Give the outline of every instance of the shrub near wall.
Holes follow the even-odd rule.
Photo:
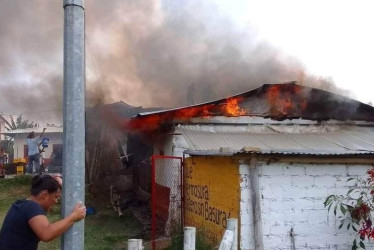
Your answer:
[[[349,189],[346,195],[331,195],[327,197],[324,203],[325,207],[328,207],[328,212],[332,211],[336,217],[339,209],[342,215],[339,216],[340,222],[339,229],[344,227],[348,230],[352,230],[356,232],[356,236],[352,243],[352,250],[358,249],[360,247],[364,249],[366,248],[364,241],[367,240],[374,240],[374,231],[372,211],[374,210],[374,168],[367,170],[367,179],[357,178],[352,177],[347,180],[347,182],[351,182],[353,187]]]

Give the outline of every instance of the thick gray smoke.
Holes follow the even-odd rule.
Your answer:
[[[113,0],[109,1],[89,0],[86,3],[86,23],[87,45],[86,49],[87,73],[87,104],[94,104],[98,102],[112,102],[122,100],[132,105],[172,107],[202,102],[249,90],[266,83],[278,83],[284,81],[295,80],[307,85],[318,87],[337,92],[339,91],[332,81],[305,74],[304,66],[296,59],[290,57],[268,44],[257,39],[255,31],[248,26],[245,31],[239,29],[226,17],[220,14],[212,2],[193,0],[185,1],[177,0]],[[0,112],[9,113],[27,113],[31,120],[61,120],[62,88],[63,9],[61,0],[13,0],[0,2]],[[42,113],[32,112],[49,111]]]
[[[61,19],[63,14],[60,1],[30,1],[17,0],[13,1],[0,1],[0,112],[7,114],[15,114],[26,113],[25,118],[37,122],[42,120],[49,122],[61,121],[62,87],[62,28],[63,23]]]

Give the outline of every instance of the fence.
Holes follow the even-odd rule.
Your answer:
[[[183,163],[181,157],[154,155],[152,158],[152,182],[151,186],[152,192],[152,200],[151,204],[152,208],[152,250],[167,248],[170,244],[170,240],[167,236],[182,230],[183,222]]]

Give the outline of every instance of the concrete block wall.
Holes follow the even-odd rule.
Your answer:
[[[348,178],[359,176],[366,179],[365,174],[370,165],[306,164],[300,164],[274,163],[269,165],[264,163],[257,163],[259,188],[261,223],[261,231],[263,247],[266,250],[296,249],[300,250],[313,249],[349,249],[353,240],[355,232],[347,232],[346,228],[338,229],[339,221],[332,212],[328,213],[323,204],[326,197],[331,194],[346,194],[349,189],[350,182],[346,182]],[[240,241],[241,250],[254,249],[255,238],[253,231],[253,216],[252,201],[249,166],[244,164],[239,166],[241,179],[240,224],[241,222]]]

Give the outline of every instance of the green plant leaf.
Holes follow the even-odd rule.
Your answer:
[[[357,243],[356,239],[353,241],[352,250],[357,250],[357,245],[356,241]]]
[[[342,203],[340,206],[340,209],[344,216],[346,213],[346,209],[343,205]]]
[[[352,224],[348,223],[347,228],[347,230],[349,230],[351,225]]]
[[[350,177],[352,178],[348,178],[347,181],[348,182],[355,179],[354,177]]]
[[[330,205],[330,202],[333,202],[329,200],[333,197],[334,197],[334,195],[330,195],[325,199],[324,204],[326,207],[329,203]]]
[[[336,216],[337,207],[337,203],[334,208],[334,215]]]
[[[357,230],[352,224],[352,228],[356,233],[357,231]]]
[[[365,246],[365,245],[361,240],[359,244],[361,248],[366,249]]]
[[[337,228],[340,229],[343,227],[344,223],[340,224],[341,225]]]
[[[328,212],[329,212],[331,207],[333,204],[334,203],[331,203],[328,208]]]
[[[361,205],[363,201],[362,202],[363,197],[361,195],[360,198],[357,200],[357,204],[358,206]]]

